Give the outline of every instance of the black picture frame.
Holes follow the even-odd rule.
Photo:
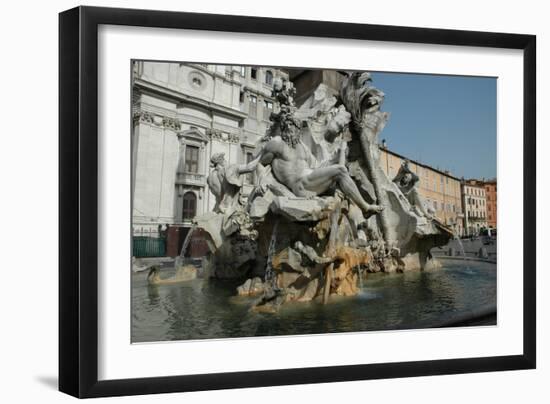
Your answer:
[[[536,36],[526,35],[314,21],[158,11],[86,7],[78,7],[59,14],[59,276],[59,391],[81,398],[283,385],[495,371],[536,368],[536,77]],[[414,43],[518,49],[523,51],[524,68],[523,125],[524,154],[523,159],[523,221],[523,351],[521,355],[324,367],[305,368],[99,381],[98,376],[98,73],[98,27],[102,24],[149,27],[237,32]]]

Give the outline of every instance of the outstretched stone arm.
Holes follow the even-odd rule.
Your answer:
[[[239,165],[238,169],[238,173],[240,174],[244,174],[252,172],[256,169],[262,157],[261,150],[260,152],[253,160],[246,164]]]
[[[277,151],[276,145],[271,141],[270,141],[261,148],[256,156],[249,163],[240,165],[238,168],[238,174],[244,174],[252,172],[257,168],[258,164],[266,165],[270,164],[274,157]]]

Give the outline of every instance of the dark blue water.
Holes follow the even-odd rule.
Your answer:
[[[465,312],[490,305],[496,305],[496,265],[476,262],[444,261],[443,268],[420,272],[414,271],[402,274],[369,274],[359,295],[354,297],[334,297],[327,306],[317,302],[285,304],[277,314],[252,313],[249,309],[257,299],[234,296],[238,282],[197,279],[184,284],[167,286],[148,286],[145,273],[132,274],[132,342],[141,342],[217,338],[308,334],[416,328],[435,326]],[[162,278],[172,275],[173,271],[168,270],[162,272]]]

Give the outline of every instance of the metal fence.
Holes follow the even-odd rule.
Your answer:
[[[166,256],[166,238],[164,233],[151,229],[141,229],[137,230],[134,230],[132,241],[132,255],[137,258],[150,257],[162,257]]]

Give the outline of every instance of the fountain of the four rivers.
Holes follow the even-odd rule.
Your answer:
[[[319,303],[312,309],[311,303],[340,302],[344,299],[358,299],[367,307],[375,301],[361,298],[362,283],[372,277],[399,292],[399,302],[388,306],[387,317],[403,315],[403,305],[414,305],[406,299],[427,299],[426,296],[408,296],[402,285],[410,281],[414,289],[424,281],[417,275],[439,265],[430,253],[431,248],[445,246],[454,236],[453,231],[436,218],[417,190],[418,178],[405,161],[395,178],[389,178],[380,166],[378,138],[390,116],[381,110],[385,94],[373,85],[370,74],[354,72],[344,78],[339,93],[334,95],[323,83],[297,108],[294,101],[295,90],[289,82],[275,81],[273,95],[278,103],[278,112],[270,114],[271,126],[258,145],[256,158],[246,164],[226,164],[223,154],[214,155],[211,160],[212,169],[207,184],[217,199],[214,211],[196,218],[176,265],[184,267],[189,243],[198,229],[206,234],[210,252],[202,261],[201,276],[215,283],[203,289],[211,303],[229,295],[247,296],[246,312],[272,318],[293,301],[295,306],[306,305],[319,316],[341,316],[342,312]],[[243,194],[243,176],[254,172],[255,186],[247,196]],[[346,331],[350,328],[334,326],[329,329],[294,330],[287,333]],[[284,333],[271,320],[271,326],[252,335]],[[440,279],[431,285],[433,289],[446,289],[448,280]],[[214,285],[228,279],[232,292]],[[410,324],[415,323],[415,313],[406,314]],[[385,281],[379,273],[397,274]],[[433,297],[437,298],[437,290],[424,292]],[[489,282],[493,282],[494,268],[490,268]],[[359,329],[384,329],[381,325]],[[361,321],[363,314],[357,314],[354,319]],[[299,315],[308,318],[307,309]],[[434,308],[442,302],[433,301]]]

